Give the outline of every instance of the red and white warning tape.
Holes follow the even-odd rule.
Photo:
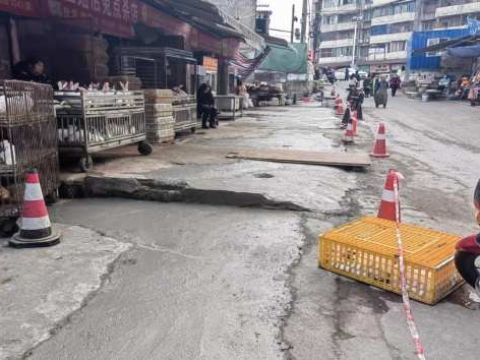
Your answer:
[[[419,360],[426,360],[425,353],[412,312],[410,301],[408,293],[405,269],[404,252],[403,243],[401,234],[400,223],[399,189],[399,181],[404,176],[397,172],[394,181],[395,208],[396,222],[396,236],[398,248],[399,262],[399,267],[401,279],[401,285],[403,304],[407,322],[410,332],[416,348],[416,354]]]

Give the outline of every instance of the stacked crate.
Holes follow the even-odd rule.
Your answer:
[[[101,36],[95,36],[84,34],[77,34],[63,33],[57,35],[58,50],[59,56],[54,61],[53,65],[58,77],[67,81],[72,80],[87,84],[90,82],[101,82],[106,81],[109,75],[109,69],[108,65],[109,61],[108,48],[109,45],[107,40]]]
[[[174,130],[175,122],[173,116],[173,106],[172,108],[173,95],[172,91],[167,89],[145,89],[146,113],[146,118],[147,138],[150,143],[169,143],[174,142],[175,136],[175,128]]]

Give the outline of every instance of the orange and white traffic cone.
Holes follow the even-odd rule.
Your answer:
[[[378,127],[378,130],[374,146],[372,151],[370,155],[373,157],[382,158],[386,158],[390,156],[387,151],[386,138],[386,131],[384,123],[380,123]]]
[[[391,169],[388,173],[384,189],[382,196],[380,205],[377,217],[393,221],[397,221],[396,208],[398,199],[396,199],[395,192],[395,182],[399,183],[399,175],[396,171]],[[398,215],[399,222],[401,219],[400,212]],[[400,203],[398,203],[398,208],[400,211]]]
[[[31,170],[26,175],[26,180],[24,196],[24,201],[21,220],[20,221],[20,232],[14,235],[9,241],[10,246],[15,247],[43,247],[57,244],[60,240],[60,235],[53,231],[48,212],[44,199],[37,170]]]
[[[352,114],[352,128],[354,136],[358,136],[358,120],[357,111],[353,111]]]
[[[346,130],[343,138],[343,142],[347,144],[355,142],[354,141],[354,136],[352,122],[351,118],[349,122],[348,122]]]
[[[339,116],[343,115],[345,110],[344,107],[343,101],[340,97],[339,100],[339,102],[336,108],[336,115],[340,115]]]
[[[334,103],[334,109],[336,110],[340,103],[341,103],[341,99],[339,95],[336,95]]]

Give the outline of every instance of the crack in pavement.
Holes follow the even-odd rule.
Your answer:
[[[263,194],[246,192],[239,192],[227,190],[205,189],[192,188],[185,182],[160,181],[151,179],[123,178],[90,176],[85,179],[85,193],[90,197],[112,197],[163,202],[178,202],[241,207],[261,208],[275,210],[286,210],[304,212],[312,211],[304,207],[288,201],[279,201],[269,198]]]
[[[56,335],[61,329],[71,323],[72,319],[84,309],[95,297],[104,288],[105,284],[109,282],[117,266],[123,263],[132,250],[132,246],[121,253],[111,262],[106,265],[106,270],[100,277],[100,283],[98,287],[87,294],[82,301],[79,307],[67,315],[53,326],[49,331],[49,336],[28,349],[21,355],[20,359],[24,360],[30,357],[36,349]],[[86,229],[104,237],[108,237],[120,242],[126,242],[106,235],[100,231],[89,228],[83,226],[75,225],[76,227]]]
[[[309,219],[314,219],[327,221],[331,223],[335,226],[360,214],[361,210],[361,206],[356,197],[357,189],[348,189],[340,202],[342,209],[336,212],[332,218],[332,212],[323,212],[305,213],[301,214],[301,221],[300,223],[302,231],[302,246],[299,250],[300,254],[299,258],[291,265],[287,273],[288,274],[287,285],[292,295],[288,308],[287,314],[283,320],[281,330],[281,343],[286,344],[285,351],[285,355],[286,359],[296,359],[291,351],[295,345],[285,337],[285,329],[288,327],[290,318],[295,312],[298,299],[298,289],[295,284],[297,277],[297,270],[305,256],[313,251],[317,243],[318,234],[313,234],[307,224]],[[332,340],[336,353],[337,359],[340,359],[340,351],[339,339],[343,337],[343,333],[340,328],[338,319],[335,317],[338,315],[336,311],[334,315],[330,315],[337,331],[332,336]]]

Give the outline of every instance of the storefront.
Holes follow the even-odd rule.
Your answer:
[[[202,62],[200,65],[202,74],[200,74],[199,79],[201,83],[206,83],[216,92],[218,88],[218,59],[212,57],[206,56],[202,56]]]

